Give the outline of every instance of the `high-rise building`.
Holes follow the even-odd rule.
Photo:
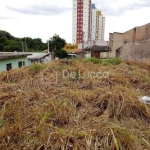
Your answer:
[[[104,39],[105,25],[105,16],[104,18],[101,12],[102,11],[97,11],[97,21],[96,34],[96,39],[101,40],[103,41]]]
[[[96,33],[97,27],[97,10],[94,3],[93,5],[92,3],[92,9],[91,22],[91,40],[95,40],[97,35],[96,36],[97,31]]]
[[[73,0],[73,5],[72,10],[73,8],[72,12],[73,10],[72,17],[72,43],[77,43],[75,42],[81,43],[83,40],[86,41],[90,40],[91,23],[91,0]]]
[[[92,42],[94,40],[99,40],[103,41],[104,39],[105,25],[105,17],[103,17],[103,14],[102,16],[101,11],[97,11],[97,7],[96,9],[95,4],[92,4],[92,20],[91,25],[92,23],[91,32],[91,38]]]
[[[105,17],[103,17],[102,13],[101,15],[101,11],[97,11],[95,4],[91,4],[91,0],[73,0],[72,15],[72,42],[73,44],[77,42],[77,43],[88,42],[86,41],[97,40],[104,40],[105,21]]]

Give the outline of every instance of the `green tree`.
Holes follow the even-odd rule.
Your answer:
[[[41,51],[42,49],[42,40],[39,38],[37,38],[33,40],[34,42],[34,49],[37,51]]]
[[[3,51],[11,52],[18,51],[22,51],[22,48],[21,41],[9,40],[7,40],[7,45],[4,46]]]
[[[4,44],[2,43],[0,43],[0,51],[3,51],[4,47]]]
[[[55,34],[54,36],[50,38],[49,43],[50,52],[53,52],[55,55],[56,51],[60,50],[64,47],[66,43],[65,39],[64,39],[60,37],[58,36],[60,35]]]
[[[56,50],[56,57],[61,58],[59,59],[67,58],[68,57],[68,53],[66,51],[62,50],[58,50],[57,52]]]
[[[10,40],[11,40],[15,38],[9,33],[5,31],[2,31],[1,29],[0,34],[0,38],[5,37]]]

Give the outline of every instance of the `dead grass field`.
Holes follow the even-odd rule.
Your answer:
[[[139,100],[139,97],[145,95],[150,96],[150,68],[148,65],[144,65],[133,62],[123,62],[117,65],[106,64],[96,64],[79,60],[60,60],[49,63],[51,64],[36,64],[28,68],[23,68],[0,73],[0,150],[150,150],[150,107]],[[94,72],[109,73],[109,77],[93,78],[85,77],[85,73],[90,72]],[[69,77],[71,72],[76,73],[74,78]],[[63,78],[63,70],[65,70],[65,78]],[[55,75],[57,72],[57,81]],[[66,73],[69,73],[68,78]]]

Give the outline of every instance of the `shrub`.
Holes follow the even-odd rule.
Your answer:
[[[91,57],[93,58],[88,58],[84,60],[85,63],[89,62],[93,62],[95,64],[109,65],[108,64],[116,65],[120,64],[122,61],[122,59],[120,58],[104,59],[102,59]]]
[[[94,64],[98,64],[102,62],[102,60],[98,58],[92,57],[93,58],[88,58],[84,60],[85,63],[89,62],[93,62]]]
[[[36,74],[42,71],[46,68],[46,65],[45,65],[41,63],[36,63],[32,64],[29,68],[29,73],[34,74]]]
[[[121,62],[122,64],[122,59],[120,58],[112,58],[114,59],[109,59],[107,60],[109,64],[116,65],[120,64]]]
[[[66,51],[62,50],[58,50],[57,52],[56,50],[56,57],[61,58],[59,59],[67,58],[68,57],[68,53]]]

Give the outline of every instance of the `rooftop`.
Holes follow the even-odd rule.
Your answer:
[[[94,46],[89,46],[85,48],[84,47],[84,51],[88,51],[99,52],[106,52],[110,51],[110,50],[108,46],[104,46],[92,45]]]
[[[28,56],[28,59],[33,60],[39,60],[45,58],[47,56],[49,56],[49,53],[32,53],[32,55]]]
[[[30,54],[25,53],[11,52],[13,53],[9,52],[11,53],[7,52],[0,52],[0,59],[6,59],[13,58],[24,57],[30,55]]]

